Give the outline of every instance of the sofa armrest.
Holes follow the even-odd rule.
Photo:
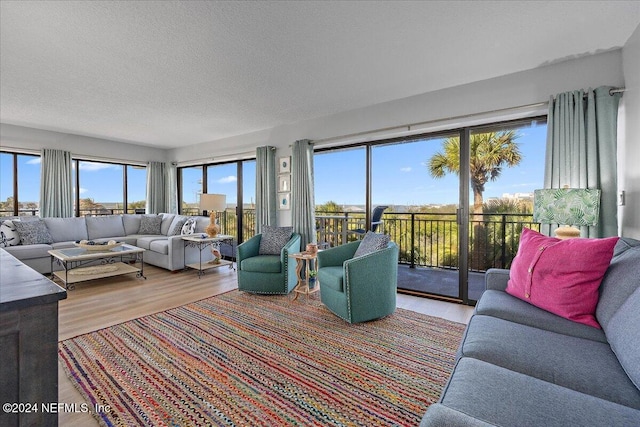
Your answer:
[[[356,241],[332,248],[320,251],[317,254],[318,268],[334,266],[342,266],[345,261],[352,258],[356,251],[361,241]]]
[[[440,403],[430,405],[421,422],[419,427],[447,427],[454,426],[477,427],[490,427],[494,425],[468,415],[464,413],[448,407]]]
[[[261,234],[257,234],[248,240],[237,246],[237,251],[236,255],[237,259],[237,268],[240,269],[242,260],[248,258],[256,256],[259,254],[259,250],[261,238]]]
[[[493,268],[488,270],[485,275],[485,290],[496,290],[505,291],[508,283],[510,270],[506,269],[499,269]]]

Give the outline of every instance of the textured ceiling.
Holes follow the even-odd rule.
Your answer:
[[[623,46],[640,22],[640,1],[523,1],[323,2],[92,1],[1,1],[0,6],[0,122],[167,148],[215,140],[520,71],[571,58]]]

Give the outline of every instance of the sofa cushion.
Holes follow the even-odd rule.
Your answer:
[[[594,316],[599,296],[598,289],[613,255],[613,250],[619,238],[615,237],[598,239],[579,238],[563,240],[549,237],[524,227],[521,236],[517,254],[512,263],[509,280],[506,292],[545,310],[574,321],[598,328],[601,328]]]
[[[489,423],[501,426],[536,426],[555,427],[578,426],[627,426],[638,425],[640,414],[638,410],[578,392],[476,359],[464,357],[458,361],[456,368],[443,393],[441,403],[450,408]]]
[[[344,292],[344,268],[341,266],[330,266],[324,267],[318,270],[318,280],[323,288],[329,288],[340,292]]]
[[[150,250],[157,253],[165,255],[168,255],[169,240],[167,239],[158,239],[150,242],[149,246],[149,250]]]
[[[147,250],[151,250],[151,245],[154,241],[158,240],[162,241],[166,241],[169,239],[165,236],[157,235],[151,235],[153,236],[146,235],[148,236],[143,236],[139,237],[136,241],[136,246]]]
[[[161,235],[162,216],[158,215],[143,215],[141,219],[141,223],[140,228],[138,233],[142,235]]]
[[[86,222],[84,217],[56,218],[44,218],[44,221],[53,239],[53,242],[63,242],[72,241],[87,240],[88,236]]]
[[[640,389],[640,288],[638,288],[624,303],[611,319],[607,327],[606,333],[612,349],[618,358],[620,363],[633,383]],[[639,281],[637,273],[634,280]]]
[[[290,240],[293,232],[293,227],[281,227],[263,226],[262,231],[259,249],[259,255],[280,255],[283,248]]]
[[[615,313],[633,292],[640,287],[640,277],[638,273],[640,264],[640,241],[626,238],[621,238],[616,246],[613,259],[603,279],[600,289],[600,297],[596,311],[596,317],[607,334],[608,332],[608,324],[610,320]]]
[[[20,236],[13,222],[14,220],[4,220],[0,226],[0,247],[5,247],[19,245],[20,243]],[[15,220],[16,221],[20,220]]]
[[[122,216],[123,220],[123,223],[126,235],[138,234],[139,232],[142,216],[137,214],[126,214]]]
[[[14,221],[14,224],[19,234],[22,245],[43,244],[52,244],[53,239],[44,221],[40,220],[36,221],[31,221],[27,222],[19,221]]]
[[[39,258],[50,258],[48,251],[53,249],[52,245],[46,244],[33,244],[29,245],[20,245],[3,248],[12,255],[20,260],[25,260]]]
[[[161,223],[160,234],[165,235],[165,236],[170,234],[168,233],[172,230],[171,226],[176,216],[175,214],[165,213],[158,214],[162,219]]]
[[[250,257],[242,260],[241,263],[240,269],[247,272],[274,273],[281,273],[281,261],[280,256],[272,255],[259,255],[261,256]]]
[[[119,215],[105,215],[107,216],[87,217],[85,219],[87,227],[88,239],[110,238],[112,237],[125,236],[125,231],[122,217]]]
[[[357,249],[354,255],[354,258],[375,252],[382,249],[386,248],[390,241],[390,236],[383,234],[378,234],[368,230]]]
[[[462,356],[475,358],[481,360],[580,392],[635,408],[640,410],[640,392],[628,378],[608,344],[564,335],[488,316],[474,315],[470,321],[461,350]]]
[[[475,314],[487,315],[538,328],[562,334],[584,338],[602,342],[608,342],[603,330],[591,327],[580,323],[574,322],[539,308],[512,296],[503,291],[491,290],[486,290],[476,305]]]

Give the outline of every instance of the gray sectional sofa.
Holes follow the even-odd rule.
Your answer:
[[[439,402],[429,407],[421,422],[422,426],[640,426],[640,241],[622,237],[616,245],[613,258],[601,284],[596,317],[602,329],[573,322],[540,309],[505,292],[509,275],[509,270],[489,270],[486,275],[486,290],[478,302],[458,351],[456,366],[443,392]]]
[[[48,250],[73,247],[75,242],[81,240],[91,240],[98,242],[113,240],[130,244],[145,249],[144,262],[172,271],[184,269],[186,256],[186,264],[199,262],[200,251],[194,247],[186,247],[177,229],[181,222],[191,217],[162,213],[159,230],[152,234],[140,232],[143,215],[137,214],[113,215],[90,217],[54,218],[20,217],[20,221],[43,221],[51,237],[52,243],[24,244],[5,246],[5,250],[30,267],[43,274],[51,273],[51,261]],[[203,233],[210,221],[208,217],[193,217],[196,221],[195,233]],[[210,251],[204,250],[202,256],[203,262],[213,259]],[[54,263],[54,270],[63,268]]]

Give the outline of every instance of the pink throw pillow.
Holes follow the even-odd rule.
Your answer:
[[[521,235],[518,252],[512,263],[506,292],[538,307],[565,318],[597,328],[601,328],[594,316],[599,296],[598,288],[611,261],[614,247],[619,237],[597,239],[577,238],[562,240],[546,236],[524,227]]]

